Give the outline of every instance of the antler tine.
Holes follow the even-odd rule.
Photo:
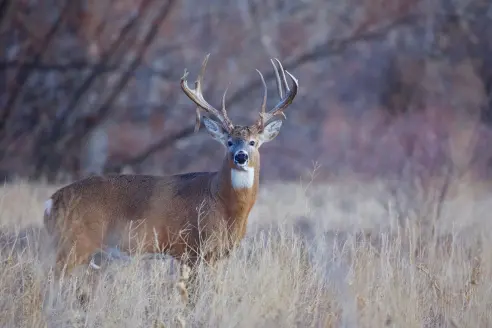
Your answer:
[[[230,81],[229,83],[225,90],[223,94],[222,101],[222,106],[221,111],[222,117],[224,121],[223,121],[226,126],[229,130],[232,130],[234,128],[234,124],[232,122],[229,118],[225,107],[225,100],[228,89],[230,85]]]
[[[228,89],[230,85],[230,82],[229,84],[226,88],[223,94],[222,101],[222,106],[221,111],[223,116],[228,120],[229,120],[227,114],[225,106],[225,100]],[[232,125],[232,122],[231,123]]]
[[[272,58],[270,60],[274,68],[274,72],[276,77],[276,79],[277,90],[278,92],[281,100],[283,97],[283,86],[284,86],[280,77],[278,68],[277,67]],[[280,62],[276,59],[280,66],[283,72],[283,68]],[[283,75],[284,80],[285,82],[285,75]]]
[[[282,115],[285,119],[286,117],[283,111],[290,105],[297,94],[298,88],[298,81],[292,74],[287,71],[283,69],[281,62],[276,58],[275,59],[279,67],[271,60],[272,65],[274,66],[274,70],[276,78],[277,89],[279,94],[280,101],[275,107],[266,113],[263,107],[262,109],[262,113],[260,113],[260,117],[257,122],[257,124],[262,131],[265,125],[274,117],[278,115]],[[293,83],[292,89],[289,88],[286,76],[286,74],[289,76]],[[266,88],[266,84],[263,78],[260,73],[261,78],[265,88]],[[264,103],[266,103],[266,91],[265,93]],[[283,95],[285,90],[285,98]]]
[[[261,127],[262,130],[264,126],[264,121],[263,119],[265,115],[266,109],[267,95],[267,91],[268,91],[266,82],[261,72],[257,69],[255,70],[259,73],[264,89],[264,94],[262,104],[261,103],[260,121],[259,123]]]
[[[204,59],[201,66],[200,71],[195,82],[195,88],[196,92],[200,95],[202,95],[202,90],[201,88],[203,81],[204,74],[206,70],[206,68],[210,54],[207,54]]]
[[[195,133],[199,131],[201,120],[200,107],[196,107],[196,115],[194,131]]]
[[[200,72],[194,84],[196,88],[192,89],[188,86],[187,81],[188,72],[185,68],[184,74],[181,79],[180,85],[183,91],[198,107],[196,111],[196,120],[195,131],[197,131],[199,127],[201,120],[199,109],[200,108],[206,112],[216,117],[222,124],[225,129],[230,132],[234,127],[227,115],[225,108],[222,109],[222,113],[209,104],[204,98],[202,92],[203,77],[206,69],[206,67],[210,54],[207,54],[204,59],[201,67]]]

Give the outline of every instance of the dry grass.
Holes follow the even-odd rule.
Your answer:
[[[277,185],[263,185],[260,197],[252,215],[247,237],[240,248],[218,266],[216,272],[199,267],[197,288],[190,295],[183,287],[188,283],[186,272],[179,277],[172,269],[172,261],[135,259],[128,263],[113,262],[103,274],[86,308],[82,308],[76,298],[77,280],[68,277],[58,285],[51,284],[48,274],[53,252],[46,245],[47,238],[40,226],[44,201],[54,188],[20,182],[0,189],[0,217],[2,237],[0,284],[0,326],[7,327],[291,327],[492,327],[492,260],[489,215],[492,209],[487,195],[477,199],[469,189],[464,188],[443,203],[438,218],[432,212],[432,193],[425,193],[425,199],[413,196],[411,202],[389,193],[384,183],[362,184],[344,182],[327,186]],[[189,306],[182,302],[189,297]]]

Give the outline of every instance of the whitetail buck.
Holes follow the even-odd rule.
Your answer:
[[[274,108],[266,112],[267,88],[263,75],[258,70],[264,89],[260,116],[254,125],[246,126],[233,125],[226,112],[224,94],[220,111],[211,106],[202,95],[203,76],[208,59],[208,54],[204,60],[194,88],[190,89],[187,83],[187,70],[181,80],[181,89],[198,106],[196,111],[198,128],[201,121],[199,108],[212,117],[203,117],[203,122],[210,135],[224,146],[226,151],[219,170],[215,172],[202,172],[181,174],[170,176],[126,175],[93,176],[75,182],[56,191],[46,203],[44,225],[56,242],[57,251],[55,272],[59,274],[65,265],[67,273],[80,264],[88,264],[93,254],[102,250],[117,250],[121,252],[131,252],[138,244],[145,253],[164,252],[180,260],[186,252],[188,265],[193,265],[201,255],[209,262],[218,259],[217,250],[223,244],[204,252],[203,245],[221,226],[226,228],[229,238],[225,241],[226,250],[238,244],[245,234],[248,216],[256,200],[258,190],[260,167],[259,147],[277,136],[282,124],[283,111],[291,104],[298,91],[298,81],[277,62],[278,67],[272,59],[280,100]],[[293,86],[289,89],[286,74],[293,80]]]

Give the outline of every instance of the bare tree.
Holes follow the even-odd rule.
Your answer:
[[[482,122],[488,120],[490,103],[490,46],[486,37],[490,19],[484,13],[491,5],[459,0],[430,2],[405,0],[325,1],[265,1],[215,2],[141,0],[130,2],[115,0],[92,1],[84,7],[80,1],[47,0],[42,2],[2,2],[0,8],[0,44],[4,45],[0,59],[0,71],[6,92],[0,93],[0,170],[37,178],[45,176],[54,181],[60,171],[77,176],[98,173],[117,172],[129,167],[136,171],[157,170],[165,173],[213,165],[214,149],[210,148],[210,156],[191,162],[183,155],[208,146],[194,136],[193,122],[180,126],[192,107],[179,93],[179,79],[185,66],[193,70],[205,53],[212,53],[209,71],[212,82],[206,93],[212,102],[218,102],[227,84],[232,85],[226,102],[232,115],[245,123],[252,119],[249,108],[259,106],[251,101],[262,89],[251,67],[261,68],[270,89],[274,80],[274,72],[262,66],[267,57],[279,57],[289,71],[295,71],[303,86],[298,93],[304,110],[295,111],[285,124],[299,125],[295,136],[284,134],[269,154],[288,157],[285,166],[264,164],[269,177],[296,177],[314,160],[325,163],[327,175],[348,168],[354,171],[372,170],[381,174],[396,174],[402,170],[403,159],[394,162],[394,167],[388,168],[382,139],[372,138],[370,147],[365,146],[369,137],[360,131],[373,130],[383,135],[391,135],[401,119],[413,126],[413,112],[425,113],[442,107],[440,123],[425,125],[432,129],[443,129],[448,116],[457,115],[460,111],[480,112]],[[131,140],[118,135],[149,130],[155,113],[162,115],[164,124],[149,138],[132,137],[142,145],[134,145],[123,155],[125,145],[115,146],[115,140]],[[398,149],[399,156],[412,158],[413,151]],[[134,128],[117,130],[127,122],[134,123]],[[362,122],[372,115],[382,119]],[[447,142],[442,137],[434,139],[436,143]],[[393,147],[404,148],[408,146],[395,143]],[[406,138],[400,130],[395,137]]]

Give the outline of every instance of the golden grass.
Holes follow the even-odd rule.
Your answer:
[[[299,184],[263,185],[258,202],[252,213],[247,236],[242,245],[212,271],[203,266],[199,267],[196,289],[188,295],[188,273],[175,274],[172,261],[135,259],[128,263],[114,262],[103,272],[86,307],[82,308],[76,297],[77,275],[64,279],[58,284],[52,283],[48,276],[53,252],[47,245],[45,232],[41,228],[43,203],[55,188],[21,182],[0,188],[1,261],[0,276],[0,327],[301,327],[492,327],[492,245],[489,218],[492,209],[486,193],[479,198],[465,187],[452,198],[435,200],[430,192],[416,198],[409,189],[407,200],[389,191],[384,182],[368,184],[344,183],[306,188]],[[438,217],[433,209],[438,201],[442,202]]]

